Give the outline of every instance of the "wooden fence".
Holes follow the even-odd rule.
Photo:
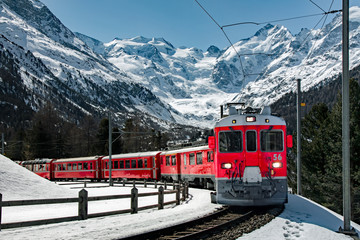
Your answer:
[[[135,214],[139,211],[154,208],[163,209],[165,205],[175,204],[179,205],[181,200],[184,201],[188,196],[188,187],[187,183],[182,186],[174,184],[174,190],[165,191],[163,186],[159,187],[157,192],[143,193],[138,193],[138,189],[134,186],[131,191],[131,194],[104,196],[88,197],[87,191],[83,188],[79,193],[78,198],[68,198],[50,199],[28,200],[6,201],[2,201],[2,195],[0,192],[0,231],[3,229],[39,225],[64,222],[68,221],[83,220],[90,218],[106,216],[127,213]],[[5,207],[24,206],[31,205],[52,204],[73,203],[78,202],[78,215],[74,216],[58,218],[20,222],[8,223],[2,224],[1,220],[2,216],[2,208]],[[126,198],[130,198],[130,209],[119,210],[107,212],[88,214],[88,202],[91,201],[110,200],[119,199],[124,199]],[[158,203],[153,205],[138,207],[138,197],[143,197],[154,196],[158,194]],[[167,202],[164,202],[164,194],[176,194],[176,200]],[[182,196],[180,199],[180,193]]]

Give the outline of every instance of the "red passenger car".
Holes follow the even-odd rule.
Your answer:
[[[208,187],[212,187],[215,181],[214,164],[214,157],[213,150],[206,146],[201,146],[199,147],[184,148],[180,149],[167,151],[161,154],[161,174],[162,178],[168,181],[178,181],[180,180],[192,183],[199,186]]]
[[[53,174],[52,161],[53,163],[54,159],[37,159],[35,160],[29,160],[20,162],[19,164],[24,167],[38,175],[42,177],[50,180],[53,179]]]
[[[180,167],[180,153],[181,153],[183,149],[177,149],[179,150],[174,150],[166,151],[161,153],[161,179],[167,181],[179,181],[181,172]]]
[[[97,180],[102,178],[100,167],[100,161],[101,157],[97,156],[90,157],[70,158],[58,159],[53,162],[54,174],[53,179],[88,179]]]
[[[112,178],[124,179],[147,179],[160,180],[160,152],[143,152],[141,153],[132,153],[124,154],[112,155]],[[105,156],[107,157],[102,158],[101,162],[102,176],[107,179],[109,178],[109,156]]]
[[[215,147],[215,152],[216,202],[221,204],[242,206],[275,205],[282,204],[287,202],[287,171],[286,154],[287,146],[292,148],[292,140],[291,136],[286,136],[286,122],[281,118],[271,115],[270,108],[266,108],[260,113],[248,108],[236,110],[234,107],[230,106],[230,115],[218,121],[215,126],[215,137],[209,139],[210,147]]]
[[[182,152],[180,154],[180,159],[181,165],[180,169],[181,173],[181,180],[188,182],[194,183],[196,185],[201,186],[207,188],[214,188],[215,179],[214,160],[214,156],[213,149],[211,149],[207,146],[200,146],[202,147],[197,147],[182,149]]]

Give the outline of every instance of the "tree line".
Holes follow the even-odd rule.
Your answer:
[[[302,167],[301,171],[302,187],[302,194],[306,197],[311,199],[341,214],[342,214],[342,145],[342,101],[340,93],[331,111],[325,103],[318,103],[314,105],[302,121],[301,130],[301,138],[302,154],[301,159]],[[359,84],[355,80],[351,79],[350,84],[350,137],[351,181],[352,220],[360,223],[360,89]],[[289,152],[288,174],[289,185],[296,190],[296,142],[293,149]],[[293,139],[296,139],[296,132]]]
[[[105,118],[97,120],[90,116],[86,116],[77,123],[72,123],[64,119],[49,102],[44,107],[34,114],[28,127],[22,127],[18,129],[11,129],[7,135],[5,151],[5,155],[14,160],[26,160],[40,158],[62,158],[86,156],[99,155],[107,155],[109,147],[109,119]],[[139,119],[135,117],[126,120],[122,127],[113,127],[112,130],[112,152],[113,154],[159,150],[165,148],[169,137],[167,133],[157,131],[142,125]]]

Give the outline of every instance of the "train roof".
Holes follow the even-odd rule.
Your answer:
[[[21,163],[21,165],[39,164],[44,164],[49,163],[54,159],[43,158],[45,159],[41,159],[27,160],[19,162]]]
[[[173,154],[180,153],[191,152],[196,151],[207,150],[210,148],[207,146],[200,146],[198,147],[192,147],[179,149],[166,151],[162,152],[161,155]]]
[[[56,159],[55,162],[68,162],[83,161],[91,161],[96,160],[101,156],[90,156],[88,157],[84,157],[70,158],[66,158]]]
[[[160,151],[153,151],[149,152],[142,152],[132,153],[118,154],[112,155],[112,159],[119,158],[129,158],[146,157],[153,157],[160,153]],[[103,159],[105,160],[109,159],[109,156],[105,156]]]
[[[249,125],[269,125],[267,126],[276,125],[286,125],[286,124],[285,120],[279,117],[271,115],[251,114],[247,114],[243,115],[232,115],[224,118],[220,120],[215,124],[215,128],[218,127],[230,126]],[[248,120],[249,118],[247,117],[255,117],[255,120],[250,121]]]

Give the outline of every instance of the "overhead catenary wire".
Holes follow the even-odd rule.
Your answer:
[[[330,14],[334,14],[343,11],[341,10],[332,10],[334,11],[330,11],[322,13],[313,14],[300,16],[288,18],[274,20],[262,22],[241,22],[220,26],[220,28],[224,28],[236,26],[241,25],[250,24],[257,25],[261,25],[278,22],[288,21],[300,19],[312,17],[319,16],[323,15],[326,16]]]
[[[234,45],[226,33],[223,28],[210,14],[197,0],[194,1],[203,9],[203,10],[214,22],[221,30],[228,41],[234,50],[238,57],[240,62],[240,66],[245,79],[246,74],[242,63],[241,57],[239,53],[236,49]]]
[[[343,11],[341,10],[334,10],[330,11],[331,8],[333,4],[334,0],[332,0],[332,2],[327,12],[314,2],[310,0],[309,1],[319,8],[323,13],[314,14],[295,17],[262,22],[249,22],[251,21],[244,22],[240,22],[232,24],[229,24],[221,26],[215,19],[198,1],[199,0],[195,0],[195,1],[200,7],[212,20],[221,30],[235,52],[239,59],[240,63],[241,70],[245,79],[246,76],[255,75],[259,75],[262,73],[256,73],[248,74],[245,72],[241,58],[241,56],[250,55],[258,55],[262,54],[270,56],[274,54],[264,53],[258,53],[240,54],[237,50],[232,42],[224,30],[224,28],[229,27],[248,24],[261,25],[277,22],[287,21],[304,18],[318,16],[323,15],[319,22],[315,25],[315,29],[322,20],[326,15],[324,22],[325,23],[327,16],[327,15],[337,13]],[[308,38],[309,34],[308,34],[303,42],[303,43],[299,45],[302,46],[306,39]]]

